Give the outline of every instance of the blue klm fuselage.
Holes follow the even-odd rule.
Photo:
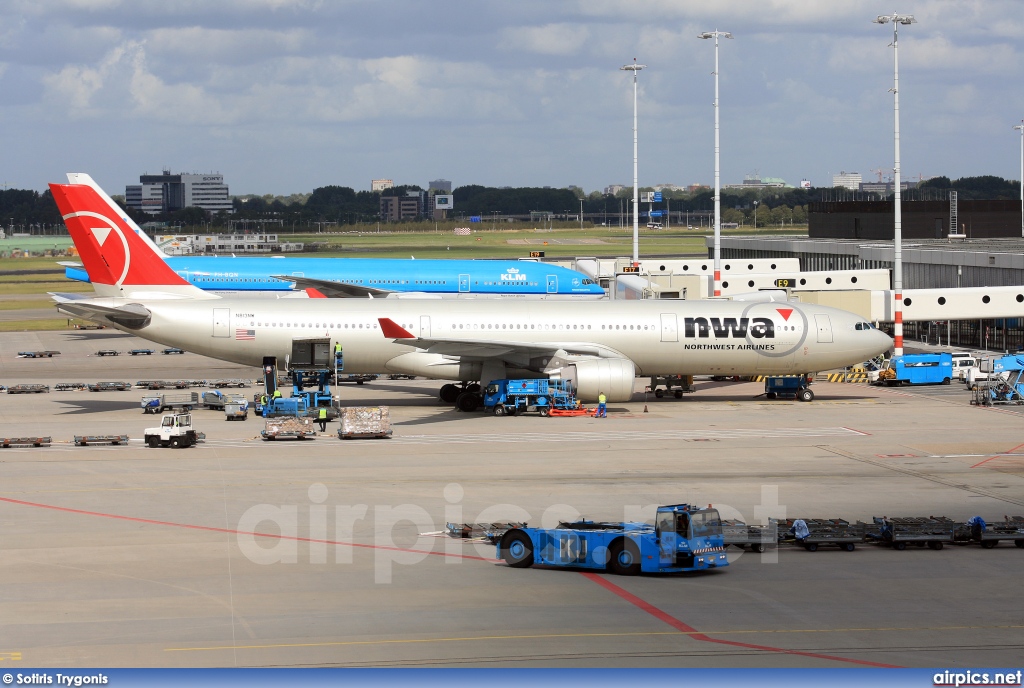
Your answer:
[[[602,297],[605,291],[587,275],[560,266],[524,260],[434,260],[352,258],[179,256],[166,257],[169,266],[187,281],[204,290],[242,292],[291,292],[297,282],[286,277],[305,278],[298,286],[316,286],[315,280],[377,291],[396,292],[414,292],[439,295],[505,295]],[[67,267],[66,277],[82,281],[90,281],[83,268]]]

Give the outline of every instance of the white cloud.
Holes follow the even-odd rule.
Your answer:
[[[558,23],[534,27],[524,26],[505,28],[500,31],[499,47],[504,50],[515,52],[522,51],[546,55],[571,55],[577,53],[588,42],[589,34],[588,27],[564,23]]]

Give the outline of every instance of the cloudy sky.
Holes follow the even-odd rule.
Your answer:
[[[713,45],[696,34],[718,28],[736,36],[721,45],[722,183],[736,183],[752,173],[827,186],[838,171],[860,171],[866,180],[893,166],[892,28],[870,22],[878,13],[914,13],[919,23],[900,31],[902,160],[904,177],[995,175],[1019,178],[1020,136],[1010,128],[1024,119],[1024,17],[1019,0],[943,0],[887,2],[864,0],[452,0],[443,3],[411,0],[3,0],[0,7],[0,179],[8,187],[42,189],[68,171],[89,172],[113,194],[148,171],[223,172],[233,193],[289,194],[333,183],[367,190],[373,177],[423,185],[440,177],[459,184],[580,186],[589,191],[632,180],[632,81],[619,67],[635,58],[648,67],[640,73],[640,184],[713,182]]]

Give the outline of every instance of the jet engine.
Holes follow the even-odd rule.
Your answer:
[[[635,375],[635,366],[631,360],[620,358],[604,358],[598,359],[578,361],[561,368],[556,376],[571,380],[579,398],[584,401],[591,402],[597,401],[599,395],[602,391],[610,402],[625,402],[631,400]]]

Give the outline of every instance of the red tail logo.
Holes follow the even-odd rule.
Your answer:
[[[112,217],[111,209],[93,189],[84,185],[66,185],[50,184],[50,189],[91,281],[99,285],[128,286],[150,285],[157,286],[188,285],[186,281],[174,272],[135,232],[121,217]]]

